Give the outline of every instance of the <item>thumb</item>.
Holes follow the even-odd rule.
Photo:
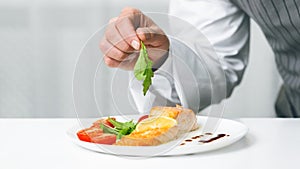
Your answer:
[[[154,31],[149,27],[141,27],[143,28],[138,28],[136,31],[137,35],[141,41],[145,42],[145,43],[153,38],[154,34]]]
[[[146,27],[138,28],[136,31],[138,38],[146,44],[154,46],[159,46],[166,41],[166,37],[165,35],[159,27],[155,26],[153,27]]]

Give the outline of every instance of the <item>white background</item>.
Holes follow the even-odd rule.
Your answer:
[[[56,0],[0,0],[0,117],[75,117],[72,99],[72,78],[75,65],[80,50],[90,36],[103,25],[112,17],[117,16],[122,8],[126,6],[131,6],[136,7],[146,12],[162,12],[166,13],[168,9],[168,1],[154,0]],[[226,101],[225,117],[270,117],[274,116],[274,104],[281,81],[276,70],[274,60],[273,54],[262,33],[256,24],[252,22],[251,31],[251,40],[250,63],[246,71],[241,85],[236,88],[231,98]]]

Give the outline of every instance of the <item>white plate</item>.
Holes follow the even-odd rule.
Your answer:
[[[107,145],[97,144],[86,142],[80,141],[77,137],[76,132],[83,128],[79,125],[75,126],[67,131],[67,134],[75,144],[92,151],[109,154],[119,155],[134,156],[158,156],[181,155],[197,153],[205,152],[222,148],[231,144],[237,141],[247,134],[248,128],[243,124],[239,122],[231,120],[225,119],[219,119],[218,127],[212,136],[205,136],[199,139],[195,139],[191,142],[185,142],[184,140],[192,137],[198,135],[203,134],[202,129],[204,125],[208,118],[204,116],[197,116],[198,123],[201,127],[197,130],[190,133],[176,140],[172,141],[168,143],[157,146],[123,146]],[[221,138],[211,142],[207,143],[201,143],[197,141],[201,140],[207,140],[212,137],[214,137],[219,134],[226,134],[227,136]],[[134,116],[126,117],[126,120],[131,119],[137,120],[141,116],[135,115]],[[123,117],[119,116],[115,116],[118,120],[122,121]],[[180,145],[183,141],[185,145]],[[90,121],[95,121],[96,119]]]

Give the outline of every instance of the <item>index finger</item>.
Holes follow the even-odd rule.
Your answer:
[[[138,10],[130,9],[126,9],[125,11],[124,9],[120,16],[116,22],[116,27],[120,34],[127,43],[135,49],[138,50],[140,47],[140,41],[136,33],[136,29],[135,27],[140,23],[136,23],[140,21],[136,20],[135,19],[136,15],[141,15],[141,14]]]

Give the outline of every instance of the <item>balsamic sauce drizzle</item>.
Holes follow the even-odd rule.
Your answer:
[[[214,134],[212,133],[204,133],[204,135],[200,135],[194,136],[189,139],[183,140],[185,141],[179,145],[183,145],[187,144],[185,142],[193,142],[195,140],[199,139],[198,142],[203,143],[209,143],[224,137],[226,136],[227,137],[231,136],[227,134],[219,134],[214,137],[208,138],[210,139],[202,140],[200,139],[206,135],[208,136],[212,136]]]
[[[200,140],[197,142],[205,143],[209,143],[213,141],[217,140],[227,135],[225,134],[219,134],[215,137],[213,137],[207,140]]]

